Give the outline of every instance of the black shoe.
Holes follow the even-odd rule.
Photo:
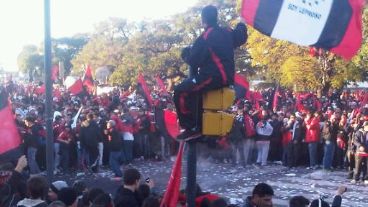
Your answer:
[[[177,140],[182,141],[186,141],[191,140],[197,138],[201,136],[201,133],[197,130],[187,130],[189,129],[186,130],[179,135],[177,136]]]

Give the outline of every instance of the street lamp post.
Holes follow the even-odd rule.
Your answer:
[[[46,135],[46,157],[47,177],[50,183],[52,181],[54,168],[54,156],[53,143],[52,120],[52,92],[51,69],[51,43],[50,20],[50,0],[44,0],[44,53],[45,51],[44,58],[45,80],[46,95],[45,106]]]

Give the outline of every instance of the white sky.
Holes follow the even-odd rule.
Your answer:
[[[119,17],[134,21],[145,19],[161,19],[177,13],[183,12],[191,6],[195,5],[200,0],[51,0],[51,34],[53,38],[71,36],[77,33],[89,32],[93,31],[94,25],[99,22],[108,19],[108,17]],[[0,65],[6,70],[17,70],[16,59],[23,46],[27,44],[34,44],[39,46],[43,39],[43,0],[0,0]]]

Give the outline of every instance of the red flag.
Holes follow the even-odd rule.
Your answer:
[[[260,110],[261,107],[260,106],[259,102],[262,101],[263,101],[263,97],[261,93],[258,91],[250,91],[249,94],[250,94],[250,98],[249,99],[253,102],[254,106],[255,109]]]
[[[165,93],[166,95],[168,93],[165,85],[162,79],[158,76],[156,76],[156,80],[157,84],[159,87],[161,92]]]
[[[94,89],[94,82],[92,74],[92,70],[90,66],[91,65],[88,65],[85,71],[85,73],[82,79],[83,85],[84,86],[86,86],[89,92],[92,93]]]
[[[250,98],[249,87],[249,83],[246,78],[242,75],[238,74],[235,74],[234,77],[234,87],[236,95],[236,98],[239,99],[244,98],[248,99]]]
[[[279,90],[279,86],[277,86],[276,90],[275,90],[273,99],[272,108],[274,112],[277,110],[279,96],[280,94]]]
[[[51,73],[51,79],[54,83],[56,79],[57,80],[59,73],[59,69],[58,65],[54,65],[51,70],[52,70]]]
[[[180,127],[179,129],[177,114],[173,111],[166,109],[164,111],[164,120],[166,128],[167,131],[170,136],[175,139],[179,134],[180,132]]]
[[[18,147],[21,143],[21,139],[19,134],[14,120],[14,116],[10,107],[7,95],[5,91],[6,90],[2,90],[0,94],[0,118],[1,116],[2,120],[0,123],[0,138],[1,142],[0,147],[0,154],[2,154],[14,149]]]
[[[83,84],[80,78],[77,79],[69,76],[69,78],[68,76],[64,82],[64,83],[67,89],[71,94],[76,95],[77,95],[83,92]]]
[[[144,78],[142,74],[140,72],[138,75],[138,83],[140,86],[147,102],[149,106],[153,106],[153,102],[150,91]]]
[[[178,202],[180,186],[182,162],[182,158],[184,146],[184,142],[181,142],[179,148],[178,154],[175,162],[172,169],[171,174],[166,191],[161,202],[160,207],[176,207]]]
[[[296,102],[295,103],[295,107],[297,111],[301,112],[305,112],[305,108],[302,103],[302,101],[305,96],[306,95],[301,94],[297,94]]]

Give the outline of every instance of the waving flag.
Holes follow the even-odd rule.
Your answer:
[[[358,51],[362,42],[362,12],[364,4],[364,0],[271,0],[243,0],[242,3],[241,15],[249,25],[253,26],[257,30],[266,35],[275,38],[292,42],[305,46],[311,46],[328,50],[347,59],[352,58]]]
[[[236,96],[236,100],[237,99],[245,98],[249,100],[250,96],[249,95],[249,83],[244,76],[239,74],[235,74],[234,79],[234,87]]]
[[[166,128],[167,131],[170,137],[175,139],[180,133],[180,129],[176,112],[173,111],[168,109],[165,109],[164,112],[164,120]]]
[[[158,85],[161,93],[168,94],[168,92],[164,83],[162,79],[157,75],[156,78],[156,82]]]
[[[180,186],[182,167],[182,157],[184,149],[184,142],[181,142],[179,148],[178,154],[172,170],[171,174],[166,191],[161,202],[160,207],[176,207],[178,203]]]
[[[84,86],[86,86],[89,92],[92,93],[94,89],[94,82],[92,74],[92,70],[90,66],[91,65],[88,65],[85,71],[85,73],[82,79],[83,85]]]
[[[16,149],[21,143],[21,139],[19,134],[15,123],[14,116],[10,107],[9,104],[7,93],[4,89],[1,89],[0,96],[0,118],[1,116],[2,120],[0,123],[0,155],[3,155],[10,152],[12,150]]]
[[[147,102],[149,106],[153,106],[153,101],[151,95],[151,93],[145,80],[143,75],[140,72],[138,75],[138,85],[140,86],[140,90],[141,89],[145,99],[146,99]]]
[[[82,93],[83,91],[83,84],[81,79],[79,78],[77,78],[69,76],[65,79],[64,84],[69,92],[74,95],[77,95]]]

